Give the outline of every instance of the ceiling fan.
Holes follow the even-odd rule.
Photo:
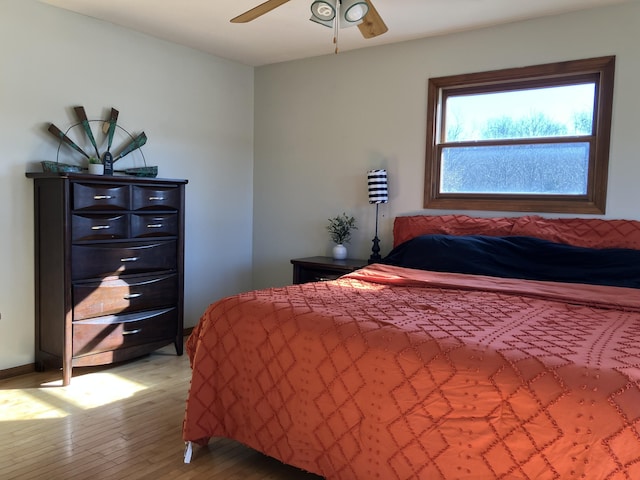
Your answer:
[[[388,28],[382,19],[370,0],[313,0],[311,6],[312,20],[323,25],[336,28],[348,26],[357,24],[364,38],[372,38],[388,32]],[[232,19],[231,23],[245,23],[253,20],[290,1],[291,0],[269,0]],[[338,20],[334,24],[334,18]]]

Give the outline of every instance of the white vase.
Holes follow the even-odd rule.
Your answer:
[[[91,163],[89,164],[88,165],[88,170],[90,174],[99,175],[103,175],[104,173],[104,165],[100,163],[101,164],[95,164]]]
[[[347,258],[347,251],[346,247],[342,244],[338,244],[333,247],[332,255],[333,253],[333,258],[337,260],[342,260]]]

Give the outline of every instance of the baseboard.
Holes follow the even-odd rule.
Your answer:
[[[0,380],[13,377],[35,372],[35,362],[30,364],[24,365],[2,370],[0,370]]]
[[[26,374],[35,372],[35,362],[30,364],[24,365],[2,370],[0,370],[0,380],[18,376]],[[183,334],[186,338],[190,335],[194,328],[195,327],[188,327],[183,330]]]

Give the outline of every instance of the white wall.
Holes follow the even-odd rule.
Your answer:
[[[129,131],[145,131],[149,139],[143,151],[148,164],[159,166],[159,177],[188,179],[187,191],[185,281],[185,325],[193,326],[208,304],[225,295],[249,289],[251,285],[251,269],[253,118],[253,69],[31,0],[0,0],[0,217],[2,232],[0,243],[0,370],[33,363],[34,337],[33,187],[25,172],[39,169],[39,160],[55,160],[58,142],[45,131],[49,121],[64,129],[76,122],[70,107],[83,104],[90,118],[103,118],[110,106],[120,110],[119,123]],[[63,148],[60,159],[74,163],[70,150]],[[132,154],[131,162],[142,162]]]
[[[367,203],[366,170],[385,167],[389,171],[390,203],[381,206],[380,236],[384,255],[390,249],[392,221],[395,216],[410,213],[439,214],[443,211],[422,210],[426,121],[426,94],[428,78],[433,77],[616,54],[616,77],[606,218],[640,219],[637,194],[640,177],[637,142],[640,64],[640,4],[634,3],[433,38],[262,67],[256,70],[254,201],[254,288],[291,283],[290,258],[330,254],[331,243],[325,228],[328,218],[345,211],[356,216],[360,227],[349,246],[351,256],[366,259],[370,256],[376,209]],[[494,212],[461,212],[476,215],[509,214]]]

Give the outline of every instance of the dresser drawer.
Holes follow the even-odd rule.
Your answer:
[[[298,284],[303,283],[333,280],[367,265],[367,260],[359,259],[350,259],[338,260],[330,257],[318,256],[311,257],[292,259],[293,269],[293,283]]]
[[[180,188],[171,186],[166,187],[152,186],[133,186],[132,194],[133,200],[133,210],[149,209],[164,210],[162,209],[178,210],[181,203]]]
[[[166,308],[168,309],[155,310],[133,314],[111,315],[73,322],[73,356],[79,356],[114,350],[164,340],[170,340],[176,337],[177,320],[178,312],[176,308]]]
[[[86,319],[93,317],[163,307],[174,306],[178,301],[178,281],[177,274],[156,276],[125,276],[108,280],[93,282],[73,283],[74,320]]]
[[[78,210],[91,209],[116,210],[120,209],[127,210],[130,204],[129,189],[129,185],[99,185],[93,184],[73,183],[73,209]]]
[[[178,233],[178,213],[171,214],[131,214],[131,238],[161,236],[176,236]]]
[[[72,217],[72,241],[100,240],[101,239],[121,239],[128,238],[128,214],[101,215],[95,214],[74,214]]]
[[[133,242],[113,244],[72,245],[72,280],[76,280],[96,278],[103,278],[107,276],[140,273],[161,270],[177,270],[177,244],[175,240],[159,242]]]
[[[337,279],[346,273],[342,272],[337,272],[333,270],[327,270],[320,268],[314,269],[304,269],[300,272],[299,277],[299,283],[316,282],[325,281],[329,281]]]

